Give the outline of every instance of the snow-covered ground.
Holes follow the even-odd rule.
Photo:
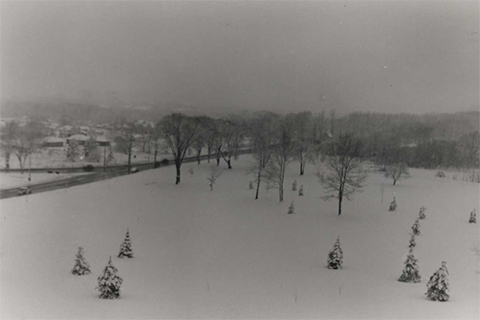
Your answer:
[[[234,169],[224,171],[211,192],[207,182],[208,165],[187,164],[183,166],[181,185],[174,185],[175,171],[173,166],[67,189],[2,200],[0,204],[1,214],[1,318],[82,318],[276,318],[405,318],[454,319],[479,317],[479,259],[471,249],[479,246],[479,224],[468,224],[469,213],[479,206],[479,184],[435,178],[429,171],[411,170],[412,178],[399,181],[395,187],[379,173],[371,173],[365,192],[354,195],[353,201],[345,202],[342,216],[336,216],[336,201],[325,202],[319,198],[323,193],[310,164],[304,176],[298,177],[298,163],[289,164],[287,176],[285,202],[279,205],[277,190],[261,191],[260,200],[253,201],[254,191],[247,188],[252,177],[245,174],[249,157],[243,156],[233,164]],[[420,222],[421,231],[415,252],[423,279],[418,285],[398,282],[408,250],[411,227],[422,204],[427,208],[427,219]],[[124,280],[119,300],[100,300],[96,289],[97,279],[110,257]],[[440,267],[445,260],[450,273],[451,299],[446,303],[428,301],[425,296],[427,279]],[[327,255],[339,235],[344,254],[344,268],[339,271],[326,269]],[[78,246],[83,246],[92,271],[89,276],[75,276],[70,273]],[[135,258],[126,260],[115,257],[129,227]],[[303,198],[289,188],[294,178],[305,187]],[[387,212],[395,191],[398,205],[398,212]],[[296,214],[287,216],[288,207],[294,199]],[[193,177],[187,172],[193,167]]]
[[[57,174],[39,173],[31,173],[31,181],[28,181],[28,171],[22,174],[18,172],[14,172],[6,173],[2,172],[0,175],[0,189],[15,188],[15,187],[26,186],[30,184],[34,184],[57,180],[66,179],[77,175],[86,174],[90,173],[61,173]]]

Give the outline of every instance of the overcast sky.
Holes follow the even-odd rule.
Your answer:
[[[170,103],[250,109],[305,110],[337,109],[341,111],[426,112],[448,112],[479,109],[479,2],[398,1],[236,2],[16,2],[1,2],[1,93],[3,98],[30,99],[36,97],[62,96],[75,98],[82,97],[105,103],[105,97],[117,97],[132,105]]]

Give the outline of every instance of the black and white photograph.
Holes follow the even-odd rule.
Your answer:
[[[301,0],[81,1],[0,1],[0,319],[480,319],[480,231],[476,216],[480,209],[480,1],[394,0],[307,1]]]

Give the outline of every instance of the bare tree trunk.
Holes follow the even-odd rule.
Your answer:
[[[218,167],[220,163],[220,152],[221,151],[217,150],[216,158],[217,164]]]
[[[10,152],[6,152],[5,155],[5,162],[6,162],[5,164],[6,172],[10,172],[9,171],[10,164],[9,166],[10,158]]]
[[[301,176],[304,175],[305,164],[303,160],[301,161],[300,162],[300,174]]]
[[[200,165],[201,161],[201,152],[202,148],[198,149],[196,149],[197,155],[197,164]]]
[[[285,163],[282,163],[280,166],[280,170],[281,170],[279,174],[279,201],[280,203],[283,202],[284,198],[283,197],[284,191],[283,186],[284,182],[285,170]]]
[[[341,215],[342,207],[342,203],[343,197],[342,193],[339,193],[339,197],[338,201],[339,199],[338,208],[338,215]]]
[[[21,172],[22,175],[24,172],[24,168],[25,160],[22,161],[22,159],[21,155],[17,155],[17,157],[19,161]],[[26,157],[25,158],[26,160]]]
[[[260,162],[258,175],[257,178],[257,183],[256,194],[255,199],[258,199],[259,194],[259,190],[261,181],[261,179],[262,163]]]
[[[224,159],[226,162],[228,166],[228,169],[232,169],[231,162],[231,154],[229,153],[228,161],[224,156]]]
[[[279,202],[283,202],[283,183],[280,183],[279,186]]]
[[[156,164],[157,154],[158,153],[157,148],[155,148],[154,153],[154,163],[153,167],[154,169],[156,168]]]
[[[128,164],[127,162],[128,174],[132,173],[131,172],[131,152],[129,152],[128,155]]]
[[[175,184],[178,185],[180,182],[180,177],[181,173],[180,168],[181,164],[176,160],[175,162],[176,168],[176,180]]]

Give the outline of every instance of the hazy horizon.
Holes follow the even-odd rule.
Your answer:
[[[341,112],[366,111],[406,113],[452,112],[479,109],[479,3],[475,1],[374,2],[368,1],[264,2],[1,2],[1,98],[27,100],[50,97],[79,99],[102,105],[154,105],[165,102],[202,107],[209,106],[235,109],[284,111],[334,109]]]

